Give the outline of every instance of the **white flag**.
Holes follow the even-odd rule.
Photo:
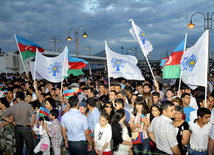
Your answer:
[[[132,25],[132,27],[129,31],[137,42],[138,42],[142,51],[145,57],[146,56],[147,56],[149,52],[151,52],[153,49],[153,47],[149,40],[147,40],[145,35],[144,31],[137,26],[132,19],[128,20],[131,21]]]
[[[33,79],[33,80],[38,79],[36,80],[44,79],[37,71],[35,76],[34,75],[35,62],[31,61],[30,62],[30,66],[31,72]],[[35,77],[35,79],[33,78]]]
[[[125,55],[119,54],[114,52],[110,49],[109,48],[105,40],[105,48],[107,60],[108,71],[109,77],[113,77],[115,78],[122,77],[126,79],[133,80],[145,80],[141,73],[140,69],[136,66],[138,61],[137,60],[135,56]]]
[[[180,65],[182,74],[182,81],[186,84],[192,89],[198,88],[196,87],[198,86],[202,86],[206,87],[207,85],[207,81],[208,61],[208,44],[209,32],[207,29],[194,45],[185,52],[182,57]]]
[[[66,46],[63,52],[58,56],[53,58],[47,57],[38,52],[38,49],[36,53],[35,65],[36,71],[45,79],[51,82],[57,83],[58,82],[62,82],[63,80],[63,76],[67,76],[68,64],[68,50],[67,46]]]

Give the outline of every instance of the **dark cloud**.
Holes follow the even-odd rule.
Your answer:
[[[96,53],[104,50],[104,41],[107,40],[110,47],[113,51],[120,52],[123,45],[125,53],[131,47],[136,46],[137,44],[129,33],[131,25],[128,21],[131,17],[135,22],[136,24],[144,30],[148,38],[153,45],[154,49],[151,53],[153,59],[158,59],[162,56],[166,56],[167,51],[170,54],[180,42],[184,39],[185,33],[188,33],[188,39],[187,44],[190,42],[194,44],[203,32],[204,23],[203,22],[203,16],[198,14],[193,17],[193,21],[196,26],[194,29],[188,29],[187,25],[189,22],[191,15],[195,12],[202,12],[206,15],[207,12],[213,13],[211,6],[214,6],[214,1],[208,0],[152,0],[131,0],[127,1],[121,0],[116,0],[112,1],[106,0],[80,0],[76,1],[72,0],[65,0],[61,1],[53,0],[38,0],[34,1],[24,0],[19,0],[15,1],[1,1],[0,4],[1,8],[0,9],[0,46],[4,52],[12,51],[16,51],[17,49],[13,34],[15,33],[23,37],[35,42],[48,50],[50,49],[54,50],[54,44],[50,40],[51,37],[55,36],[61,40],[57,43],[57,47],[62,49],[67,45],[72,53],[76,51],[74,31],[71,31],[72,42],[65,41],[68,35],[68,30],[72,27],[77,28],[82,24],[85,28],[88,38],[83,38],[82,35],[84,31],[81,27],[79,30],[79,49],[80,53],[88,53],[86,48],[90,45],[93,49],[92,52]],[[211,52],[214,52],[213,35],[211,32],[210,37]]]

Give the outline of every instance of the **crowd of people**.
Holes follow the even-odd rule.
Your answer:
[[[67,154],[76,155],[104,155],[155,154],[184,154],[198,155],[213,154],[214,142],[214,93],[213,89],[214,83],[214,73],[210,72],[208,80],[207,95],[205,95],[205,88],[200,86],[196,89],[192,90],[186,85],[183,82],[178,90],[179,79],[162,79],[161,71],[159,67],[153,69],[155,80],[145,68],[142,73],[145,78],[145,81],[131,80],[127,80],[123,78],[112,79],[108,80],[108,76],[106,72],[96,72],[91,75],[83,75],[78,77],[70,76],[61,83],[51,83],[45,80],[32,80],[31,74],[19,73],[14,74],[10,73],[0,73],[0,154],[13,155],[28,155],[37,154],[50,155],[48,154],[61,155],[64,150]],[[74,92],[69,95],[62,93],[69,89]]]

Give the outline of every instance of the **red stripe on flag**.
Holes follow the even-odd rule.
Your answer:
[[[183,51],[177,51],[179,52],[174,52],[170,55],[169,59],[165,62],[165,66],[172,65],[180,65],[180,63],[183,53]]]
[[[74,92],[70,92],[72,93],[68,93],[64,94],[65,97],[70,96],[72,96],[76,93]]]
[[[44,52],[44,49],[39,47],[27,45],[23,45],[22,43],[18,43],[18,44],[20,51],[20,52],[27,51],[28,50],[32,52],[36,52],[36,48],[38,48],[39,52]]]
[[[81,69],[87,66],[86,65],[84,62],[68,62],[69,68],[70,69]]]

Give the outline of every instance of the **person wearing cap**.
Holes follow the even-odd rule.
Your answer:
[[[75,93],[77,94],[79,101],[80,102],[85,102],[86,100],[86,94],[80,89],[79,88],[79,84],[75,82],[73,83],[69,86],[69,89],[75,89]]]

